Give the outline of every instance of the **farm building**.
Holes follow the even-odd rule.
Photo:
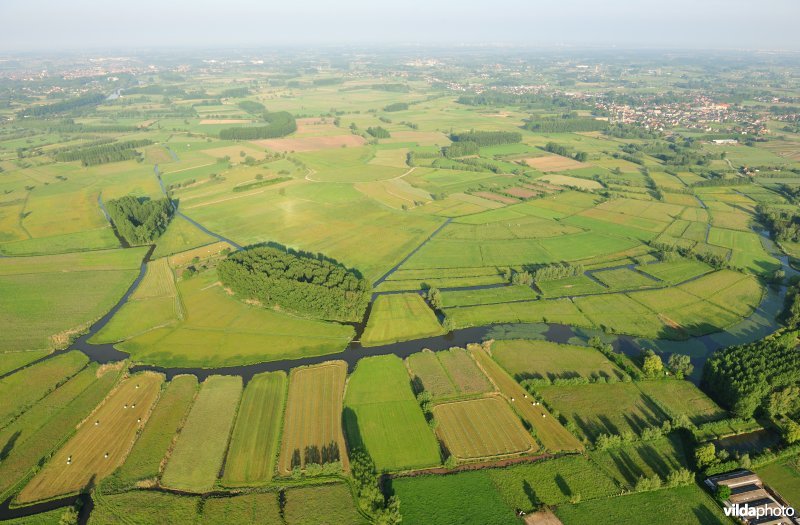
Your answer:
[[[727,486],[730,490],[730,497],[724,501],[724,506],[728,509],[744,523],[748,524],[769,525],[800,525],[800,520],[796,518],[794,510],[776,493],[768,487],[764,485],[759,476],[749,470],[739,469],[734,471],[709,477],[705,482],[710,489],[715,492],[722,486]]]

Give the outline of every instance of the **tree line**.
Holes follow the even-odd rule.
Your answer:
[[[165,231],[174,213],[174,209],[169,199],[165,198],[154,200],[146,198],[139,198],[132,196],[125,196],[118,199],[109,200],[106,204],[106,210],[118,234],[131,246],[142,245],[151,243]]]
[[[135,149],[145,146],[153,144],[153,141],[148,139],[135,140],[120,142],[116,142],[86,147],[81,147],[58,152],[54,157],[56,161],[67,162],[80,160],[83,166],[90,166],[135,159],[139,158],[139,152]]]
[[[268,306],[276,305],[286,309],[307,314],[319,318],[338,321],[361,321],[370,299],[371,285],[355,271],[348,269],[337,262],[318,254],[297,251],[274,245],[262,245],[232,253],[218,265],[217,270],[221,281],[235,292],[249,299],[255,299]]]
[[[227,128],[220,131],[220,138],[226,140],[250,140],[265,139],[283,137],[296,131],[297,129],[295,118],[289,113],[284,111],[278,112],[264,112],[263,119],[267,124],[263,126],[252,126]]]
[[[545,145],[544,150],[555,154],[573,159],[580,162],[585,162],[588,158],[588,153],[581,151],[575,151],[571,148],[554,142],[549,142]]]
[[[455,133],[451,133],[450,137],[453,142],[472,142],[481,147],[499,145],[513,143],[519,143],[522,139],[522,135],[518,132],[494,131],[477,131],[473,130],[468,132]]]
[[[72,110],[90,106],[94,106],[99,104],[105,100],[106,96],[102,94],[86,94],[78,97],[49,104],[33,106],[21,110],[18,114],[19,117],[41,117],[64,113]]]
[[[390,132],[384,128],[380,126],[374,127],[368,127],[366,132],[373,137],[379,139],[383,139],[390,138]]]
[[[410,107],[407,103],[399,102],[397,103],[393,103],[388,105],[383,108],[384,111],[389,112],[393,112],[406,110]]]
[[[531,119],[527,120],[523,127],[527,130],[540,133],[588,132],[605,130],[608,126],[608,122],[604,120],[599,120],[591,118],[547,118],[545,119]]]

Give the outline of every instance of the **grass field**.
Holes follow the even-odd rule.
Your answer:
[[[529,511],[541,505],[558,505],[567,503],[571,498],[578,496],[585,500],[608,497],[618,493],[619,489],[614,481],[593,463],[581,456],[566,456],[560,458],[500,468],[457,473],[445,476],[423,476],[393,479],[390,486],[403,502],[401,509],[405,522],[444,525],[456,523],[479,523],[520,524],[514,514],[515,509]],[[459,519],[466,516],[475,517],[475,521],[463,521]]]
[[[571,434],[541,405],[534,405],[526,391],[505,372],[490,356],[484,349],[477,345],[473,345],[469,350],[481,368],[495,385],[500,393],[510,402],[513,409],[535,432],[536,436],[548,452],[582,450],[584,446]]]
[[[660,282],[648,276],[627,268],[621,268],[594,272],[593,276],[611,289],[618,290],[632,290],[644,288],[651,288],[661,286]]]
[[[612,377],[620,379],[624,373],[615,365],[599,352],[591,348],[571,345],[562,345],[545,341],[509,340],[511,341],[496,341],[492,346],[492,357],[508,372],[518,380],[533,378],[547,378],[551,380],[558,378],[583,377],[587,378],[600,377],[608,378]]]
[[[277,455],[278,441],[286,395],[287,381],[285,373],[280,372],[255,375],[245,389],[234,429],[222,480],[225,485],[249,484],[269,481],[273,476]]]
[[[23,369],[5,378],[0,380],[0,428],[4,427],[16,417],[23,413],[35,403],[79,371],[87,365],[88,359],[85,355],[79,352],[72,351],[64,354],[58,355]]]
[[[70,339],[111,308],[122,296],[136,276],[145,249],[128,249],[61,255],[19,258],[0,258],[0,323],[4,328],[4,339],[0,346],[3,351],[40,349],[64,347]]]
[[[374,303],[364,332],[361,341],[364,346],[375,346],[400,341],[444,334],[446,332],[439,323],[435,314],[419,294],[393,294],[379,296]]]
[[[563,505],[556,508],[556,514],[564,525],[577,525],[595,521],[599,515],[610,523],[623,524],[641,524],[642,517],[646,515],[647,523],[654,525],[670,525],[676,523],[691,525],[721,525],[730,523],[730,518],[726,518],[715,502],[695,484],[683,487],[627,495],[619,498],[601,499],[583,502],[576,505]]]
[[[614,384],[596,384],[561,386],[545,386],[537,389],[547,403],[569,421],[573,422],[583,436],[594,441],[601,433],[619,434],[625,431],[640,433],[645,427],[658,426],[667,418],[658,407],[642,394],[637,385],[630,383],[618,383]]]
[[[691,448],[685,445],[680,435],[674,434],[655,440],[630,444],[604,451],[596,451],[590,454],[591,461],[622,486],[632,490],[639,479],[644,476],[649,478],[656,475],[664,479],[673,471],[683,468],[689,468],[689,457],[691,453]]]
[[[788,503],[796,508],[800,505],[800,459],[795,457],[773,463],[761,468],[757,469],[757,473],[766,484],[776,491],[788,501]]]
[[[469,460],[537,451],[538,447],[504,399],[498,395],[484,398],[449,402],[437,405],[432,409],[438,423],[437,431],[451,453],[460,460]]]
[[[96,483],[110,474],[123,463],[141,429],[145,426],[151,409],[159,395],[163,376],[155,373],[143,373],[132,376],[121,383],[85,422],[79,426],[75,435],[50,459],[45,466],[18,495],[17,500],[23,503],[46,499],[79,491],[91,483]]]
[[[682,260],[673,262],[661,262],[638,266],[638,269],[663,281],[672,285],[675,285],[701,275],[711,272],[712,268],[702,262],[694,260]]]
[[[442,307],[452,307],[489,304],[526,300],[533,300],[537,299],[537,295],[529,286],[506,286],[508,287],[491,288],[487,289],[460,291],[444,291],[442,294]]]
[[[110,369],[101,374],[97,364],[90,365],[29,409],[20,417],[0,432],[0,442],[13,445],[6,453],[0,465],[0,494],[5,495],[10,488],[34,472],[34,467],[44,458],[58,447],[106,396],[116,382],[119,376],[118,370]]]
[[[354,448],[364,447],[373,459],[379,472],[432,466],[440,463],[439,447],[412,392],[408,373],[401,359],[393,355],[364,358],[360,360],[355,370],[348,380],[344,402],[344,421],[349,447]]]
[[[157,328],[119,344],[120,349],[131,353],[133,360],[165,366],[196,366],[209,367],[251,363],[331,353],[341,351],[354,334],[352,327],[333,323],[299,318],[257,306],[249,305],[229,296],[217,281],[216,272],[206,272],[178,283],[178,291],[185,309],[185,319],[173,325]]]
[[[197,392],[197,380],[195,376],[185,375],[176,377],[167,385],[145,427],[122,467],[115,473],[115,477],[128,484],[134,483],[141,480],[154,480],[160,475],[162,463],[182,426]]]
[[[208,490],[214,485],[221,468],[242,389],[241,377],[231,376],[211,376],[203,382],[196,400],[190,411],[185,424],[176,443],[163,474],[162,482],[165,486],[188,491],[201,492]]]
[[[700,425],[706,422],[726,418],[726,412],[690,381],[645,381],[638,384],[639,388],[649,397],[658,403],[668,411],[669,415],[685,415],[696,425]]]
[[[287,525],[301,525],[313,523],[323,525],[365,525],[369,523],[356,510],[349,487],[342,483],[303,487],[287,491],[286,507],[284,512]]]
[[[406,363],[417,391],[425,390],[431,394],[434,399],[450,398],[459,396],[479,394],[492,391],[494,387],[476,364],[467,351],[461,348],[455,347],[445,351],[433,352],[427,349],[408,357]]]
[[[342,429],[342,403],[347,365],[339,360],[309,367],[293,369],[289,378],[289,391],[283,430],[278,468],[278,475],[288,475],[298,462],[293,460],[295,453],[299,455],[299,466],[305,465],[306,450],[312,447],[320,448],[333,445],[337,446],[344,469],[349,469]]]
[[[201,523],[211,525],[225,525],[231,523],[259,523],[267,525],[306,525],[310,523],[332,525],[366,525],[367,521],[357,512],[349,488],[344,483],[331,483],[323,485],[291,488],[283,492],[283,509],[279,501],[278,491],[269,492],[209,497],[202,500],[199,496],[181,495],[152,491],[134,491],[109,495],[98,495],[89,521],[90,525],[110,525],[120,523],[127,523],[135,525],[148,525],[154,523]]]

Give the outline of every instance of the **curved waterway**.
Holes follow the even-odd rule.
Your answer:
[[[193,374],[201,380],[213,374],[240,375],[246,383],[254,374],[281,370],[286,371],[299,366],[311,365],[335,359],[345,361],[351,371],[362,357],[391,354],[403,358],[423,349],[442,350],[488,339],[519,338],[539,339],[559,343],[584,343],[591,336],[598,335],[611,342],[617,351],[636,356],[643,348],[650,348],[664,354],[680,353],[689,355],[696,369],[692,379],[698,381],[703,364],[714,351],[731,345],[748,343],[764,337],[779,328],[776,317],[782,309],[787,287],[768,286],[760,304],[752,314],[724,331],[680,341],[647,339],[623,335],[607,335],[598,330],[575,327],[554,323],[520,324],[497,324],[456,330],[446,335],[419,339],[372,347],[363,347],[359,341],[365,322],[354,324],[358,335],[342,352],[317,356],[280,360],[237,366],[208,368],[192,367],[163,367],[148,365],[136,365],[131,368],[132,372],[147,370],[164,373],[168,379],[180,374]],[[125,303],[144,277],[152,248],[143,261],[140,274],[120,301],[106,315],[91,326],[88,332],[77,339],[70,347],[86,354],[90,359],[102,363],[117,361],[128,358],[128,354],[114,348],[113,344],[91,344],[87,341],[101,329]],[[788,276],[798,274],[788,265],[788,258],[779,252],[776,245],[761,233],[764,246],[768,252],[779,259]]]

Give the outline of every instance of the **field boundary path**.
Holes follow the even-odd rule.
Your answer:
[[[198,222],[191,218],[181,212],[176,204],[169,196],[164,185],[161,177],[161,173],[157,163],[154,166],[154,172],[160,187],[165,197],[169,199],[175,213],[192,224],[203,232],[221,241],[229,244],[234,247],[237,251],[243,249],[243,247],[234,241],[210,230]]]
[[[446,226],[452,222],[453,218],[447,218],[447,220],[438,227],[425,239],[399,262],[381,277],[373,283],[373,288],[377,287],[385,281],[396,271],[423,247],[428,242],[434,237]]]

